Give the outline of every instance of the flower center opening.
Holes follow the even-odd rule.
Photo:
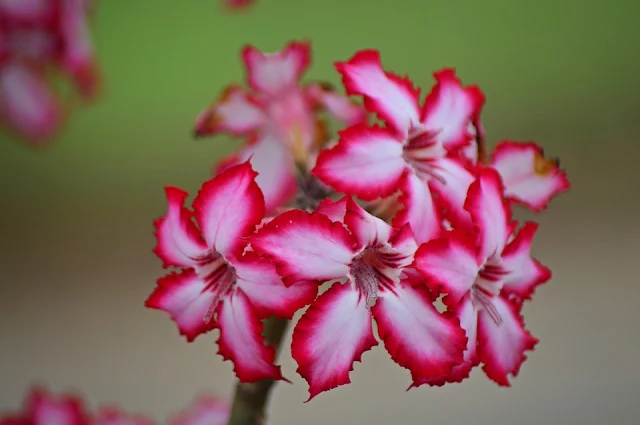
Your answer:
[[[541,177],[545,177],[549,175],[559,164],[559,160],[548,159],[539,153],[537,151],[534,156],[534,172]]]
[[[215,295],[203,319],[207,324],[216,319],[216,311],[219,304],[223,298],[232,292],[235,287],[236,281],[236,271],[226,260],[223,256],[216,252],[213,252],[197,260],[196,273],[207,283],[200,293],[210,292]]]
[[[366,248],[356,256],[351,265],[350,274],[351,279],[356,288],[366,300],[367,308],[374,306],[378,296],[378,290],[380,289],[393,287],[399,276],[400,271],[395,267],[393,263],[398,254],[389,248],[382,246],[375,246]]]
[[[502,324],[503,320],[492,301],[493,298],[499,295],[503,284],[502,280],[507,272],[499,263],[498,261],[490,259],[483,267],[480,271],[477,278],[472,287],[472,301],[476,307],[485,311],[498,326]]]
[[[445,184],[444,177],[438,172],[440,171],[435,162],[446,155],[446,151],[442,145],[435,137],[438,132],[432,132],[427,130],[413,127],[409,132],[408,140],[403,149],[403,157],[407,164],[409,164],[419,177],[425,180],[432,178],[437,180]]]

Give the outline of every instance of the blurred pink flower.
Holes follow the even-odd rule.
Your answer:
[[[59,131],[67,116],[70,103],[67,99],[63,99],[53,86],[54,79],[61,75],[70,80],[80,98],[87,100],[95,98],[99,89],[101,79],[87,25],[87,19],[93,7],[91,0],[0,0],[0,121],[7,130],[29,141],[34,145],[41,145],[48,141]]]

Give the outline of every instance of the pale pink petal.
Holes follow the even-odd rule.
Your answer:
[[[477,250],[473,239],[462,232],[453,230],[445,233],[442,237],[430,241],[420,246],[416,252],[414,267],[427,277],[428,284],[435,289],[441,289],[448,294],[443,300],[448,306],[455,306],[470,290],[477,276],[481,266],[477,258]]]
[[[293,331],[292,354],[299,366],[297,371],[309,384],[310,400],[318,394],[336,387],[350,383],[349,373],[353,368],[353,363],[361,359],[362,354],[378,344],[372,332],[371,312],[367,308],[365,299],[348,284],[335,284],[318,298],[303,315]]]
[[[359,197],[364,200],[370,200],[391,195],[398,189],[398,184],[407,167],[406,163],[402,155],[402,143],[389,130],[378,127],[368,127],[364,124],[354,126],[340,132],[340,142],[332,148],[323,150],[320,154],[313,172],[319,179],[341,192]]]
[[[371,111],[375,112],[392,127],[401,134],[407,134],[412,127],[419,124],[419,90],[414,88],[408,79],[402,79],[390,73],[384,71],[382,67],[379,52],[375,50],[363,50],[358,52],[346,62],[336,64],[337,71],[342,74],[342,78],[347,94],[352,95],[363,95],[365,99],[364,105]]]
[[[257,100],[237,86],[233,85],[226,88],[217,100],[199,115],[196,121],[195,132],[197,136],[205,136],[217,134],[219,132],[226,132],[238,136],[252,133],[265,124],[265,117],[260,105]]]
[[[243,239],[252,234],[265,215],[265,207],[263,195],[255,180],[256,173],[248,161],[229,168],[214,178],[204,183],[193,203],[196,219],[209,246],[215,249],[215,251],[224,255],[237,252],[245,243]]]
[[[448,373],[452,367],[463,361],[463,353],[467,339],[457,319],[447,318],[436,310],[425,288],[411,286],[407,281],[392,288],[380,292],[372,311],[378,327],[378,332],[393,360],[402,366],[410,370],[412,374],[426,378],[438,377]]]
[[[55,396],[43,388],[36,387],[32,389],[27,399],[26,406],[26,415],[30,425],[89,425],[89,416],[81,399],[74,395],[63,395]]]
[[[403,193],[399,201],[405,207],[397,213],[393,220],[393,226],[398,227],[406,223],[409,223],[415,239],[419,243],[423,243],[436,237],[441,233],[441,219],[440,214],[435,204],[430,190],[426,182],[422,181],[415,173],[407,173],[401,184],[401,189]]]
[[[294,167],[293,159],[284,145],[271,132],[265,132],[253,140],[233,156],[220,163],[217,171],[221,172],[230,166],[249,161],[257,173],[256,182],[263,193],[267,215],[290,203],[296,193],[298,188]]]
[[[331,280],[347,276],[350,264],[355,252],[354,248],[355,241],[353,237],[340,222],[333,222],[326,216],[316,213],[310,214],[300,210],[291,210],[281,214],[262,227],[251,239],[251,245],[255,251],[269,255],[275,262],[279,273],[288,284],[306,280]]]
[[[216,396],[210,395],[200,397],[184,410],[169,421],[169,425],[227,425],[228,420],[230,415],[231,407],[230,403],[226,400]]]
[[[478,347],[479,359],[484,363],[483,368],[488,377],[501,386],[509,386],[509,375],[516,377],[522,364],[526,358],[525,351],[533,350],[538,341],[524,327],[524,323],[517,306],[512,304],[502,297],[493,297],[492,302],[494,307],[501,320],[497,323],[486,311],[480,311],[478,319]]]
[[[468,194],[464,207],[469,213],[479,233],[480,255],[484,261],[497,253],[501,253],[511,233],[511,213],[504,200],[503,187],[500,176],[496,171],[490,168],[486,168],[480,172],[477,178],[469,187]]]
[[[208,283],[197,275],[194,270],[190,269],[179,274],[172,273],[158,280],[156,288],[146,301],[145,306],[168,313],[177,326],[181,335],[184,335],[189,342],[193,341],[196,337],[213,329],[215,323],[204,320],[217,296],[214,292],[208,290]]]
[[[101,409],[94,417],[92,421],[92,425],[154,425],[154,421],[143,416],[129,414],[121,411],[115,407],[106,407]]]
[[[407,223],[400,227],[393,229],[389,242],[398,254],[396,263],[398,266],[403,268],[408,267],[413,263],[415,253],[418,248],[418,244],[416,242],[410,225]]]
[[[0,0],[0,14],[13,21],[28,22],[39,22],[51,15],[53,2],[49,0]]]
[[[569,189],[570,185],[565,172],[559,169],[558,162],[544,157],[543,148],[533,143],[520,143],[509,141],[504,141],[497,146],[492,157],[492,165],[500,174],[504,183],[506,196],[514,199],[526,205],[537,212],[546,208],[551,198]]]
[[[376,50],[361,50],[346,62],[336,63],[336,68],[342,76],[342,82],[348,95],[363,95],[365,107],[371,111],[377,113],[380,117],[401,134],[407,134],[411,128],[419,123],[420,115],[418,104],[420,96],[420,90],[414,88],[411,82],[407,79],[403,79],[389,72],[385,72],[380,61],[380,53]]]
[[[283,379],[279,366],[274,366],[275,350],[272,345],[265,345],[263,335],[263,323],[252,306],[250,301],[241,289],[236,289],[235,293],[230,297],[225,298],[218,310],[216,326],[220,329],[220,337],[218,341],[220,355],[226,360],[231,360],[234,365],[234,371],[241,382],[255,382],[265,379]]]
[[[433,74],[437,82],[425,101],[422,113],[422,121],[429,132],[436,132],[436,139],[449,150],[464,146],[473,138],[473,134],[469,132],[469,125],[474,117],[479,113],[484,103],[484,96],[477,86],[463,87],[453,69],[444,69]]]
[[[473,305],[469,294],[456,306],[453,312],[458,319],[461,327],[464,331],[467,339],[466,347],[464,352],[463,359],[459,364],[454,366],[447,374],[434,378],[428,378],[422,377],[412,374],[413,382],[412,387],[417,387],[424,384],[432,386],[441,386],[447,383],[458,383],[469,377],[471,370],[478,364],[477,355],[477,328],[478,316],[477,311]]]
[[[310,45],[306,42],[291,42],[282,50],[276,53],[270,54],[262,52],[252,46],[245,47],[243,51],[243,56],[248,72],[247,79],[250,86],[255,90],[271,95],[275,95],[286,89],[296,85],[298,81],[310,63]]]
[[[64,119],[64,112],[61,104],[48,86],[42,74],[31,68],[14,62],[3,64],[0,74],[0,119],[13,131],[37,144],[46,142],[57,133]]]
[[[445,206],[446,211],[445,215],[455,224],[470,223],[470,217],[468,212],[464,209],[464,205],[467,195],[469,187],[475,179],[474,175],[466,169],[462,161],[451,158],[442,158],[432,163],[437,173],[443,179],[430,179],[429,184],[430,188],[438,192],[441,205]]]
[[[387,223],[377,217],[370,214],[357,204],[352,198],[347,199],[347,207],[344,219],[345,224],[357,241],[360,248],[388,243],[393,231],[392,227]]]
[[[503,291],[508,294],[514,294],[521,300],[530,299],[536,287],[548,281],[551,277],[551,271],[546,267],[541,264],[535,259],[531,257],[531,246],[533,238],[538,227],[538,224],[533,222],[527,222],[519,231],[517,235],[504,250],[502,256],[502,267],[507,273],[503,279]]]
[[[298,282],[289,287],[285,286],[281,278],[277,273],[273,262],[252,252],[246,252],[243,256],[232,261],[237,275],[237,285],[245,293],[260,316],[265,317],[273,315],[290,319],[296,311],[312,302],[317,294],[317,283],[308,281]]]
[[[327,216],[331,221],[338,222],[344,222],[345,215],[347,210],[347,202],[351,199],[347,196],[343,196],[339,201],[334,201],[329,198],[322,200],[316,209],[316,212]]]
[[[193,213],[183,206],[189,193],[174,187],[165,187],[168,204],[167,214],[154,222],[157,243],[153,251],[163,262],[163,267],[175,266],[180,267],[192,267],[196,261],[207,249],[206,245],[202,239],[196,226],[192,219]]]
[[[95,56],[93,45],[87,24],[87,13],[84,0],[60,0],[61,5],[60,20],[63,41],[62,52],[62,65],[73,77],[82,94],[88,98],[94,97],[99,87],[101,78]]]
[[[366,116],[366,111],[360,106],[353,103],[346,97],[324,88],[319,84],[313,84],[307,87],[307,93],[313,102],[323,107],[333,116],[348,126],[354,125],[365,120]]]

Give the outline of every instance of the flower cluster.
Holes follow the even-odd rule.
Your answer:
[[[74,91],[83,99],[94,99],[99,87],[100,76],[86,22],[93,5],[92,0],[22,0],[18,1],[0,1],[0,121],[10,131],[36,144],[44,143],[54,136],[64,122],[70,100],[62,97],[55,88],[60,75],[69,78],[75,86]]]
[[[156,222],[157,254],[166,265],[180,269],[160,279],[146,306],[168,312],[188,341],[212,329],[220,329],[219,354],[233,362],[238,379],[248,383],[267,378],[284,379],[279,366],[274,365],[274,347],[263,344],[262,320],[272,315],[288,318],[309,304],[294,329],[291,351],[302,377],[309,383],[310,399],[324,391],[349,383],[353,363],[378,343],[371,324],[375,319],[378,336],[394,361],[411,372],[413,386],[461,382],[480,363],[489,379],[506,386],[537,342],[525,328],[520,310],[537,286],[549,280],[552,272],[530,256],[537,223],[512,221],[511,206],[521,204],[536,212],[545,209],[551,198],[570,187],[557,161],[546,159],[537,144],[503,141],[488,159],[480,117],[485,97],[477,86],[463,86],[452,68],[434,73],[436,83],[424,100],[411,82],[383,69],[378,51],[364,50],[336,66],[348,95],[360,96],[365,111],[321,84],[301,85],[299,79],[309,63],[309,45],[293,42],[278,54],[264,54],[249,46],[242,54],[248,69],[249,93],[233,85],[197,119],[196,134],[208,135],[223,131],[248,138],[243,150],[222,162],[217,174],[202,186],[190,209],[184,206],[188,193],[167,187],[168,213]],[[319,106],[331,112],[348,126],[334,139],[318,123]],[[368,113],[376,115],[380,122],[371,125]],[[440,299],[445,309],[435,308]],[[318,295],[325,282],[329,288]]]
[[[141,425],[154,425],[155,422],[143,416],[128,414],[113,406],[103,407],[95,413],[88,412],[81,398],[76,395],[66,394],[56,396],[45,389],[40,387],[35,387],[28,393],[22,413],[0,414],[0,425]],[[209,425],[226,425],[230,412],[230,407],[227,401],[213,395],[206,395],[197,399],[183,411],[169,420],[169,425],[199,425],[205,423]]]

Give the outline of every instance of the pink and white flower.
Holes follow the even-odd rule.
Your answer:
[[[73,82],[82,98],[90,99],[96,96],[100,81],[97,63],[87,26],[89,3],[85,0],[25,0],[21,1],[0,0],[0,121],[10,131],[36,144],[42,144],[52,138],[61,127],[67,115],[67,102],[56,93],[47,73],[50,68],[58,69]]]
[[[418,242],[424,242],[438,235],[441,230],[441,219],[431,191],[435,190],[446,203],[446,207],[462,214],[462,207],[467,189],[473,178],[457,152],[468,145],[475,135],[471,132],[473,119],[479,114],[485,98],[476,86],[463,87],[452,69],[445,69],[435,73],[436,84],[421,106],[420,93],[409,80],[384,71],[377,51],[365,50],[356,53],[348,62],[336,64],[348,94],[363,96],[365,107],[384,121],[386,127],[359,124],[340,132],[340,139],[336,147],[322,151],[313,172],[316,176],[339,191],[368,201],[389,196],[399,189],[404,193],[400,200],[405,206],[396,219],[395,224],[409,223]]]
[[[35,387],[30,392],[27,397],[25,409],[23,416],[23,423],[30,425],[89,425],[90,421],[90,416],[86,411],[82,400],[77,395],[65,394],[56,396],[45,389],[41,387]]]
[[[231,404],[226,400],[216,396],[209,395],[207,396],[202,396],[197,399],[182,412],[170,420],[170,425],[226,425],[230,415]]]
[[[307,164],[325,141],[326,135],[316,112],[322,108],[346,124],[353,124],[365,118],[365,112],[346,98],[335,93],[325,85],[316,83],[304,85],[300,81],[311,61],[310,43],[291,42],[282,51],[271,54],[264,53],[252,46],[245,47],[242,54],[247,71],[248,91],[236,85],[229,86],[215,102],[199,115],[196,124],[196,136],[209,136],[222,132],[249,138],[246,146],[230,157],[223,160],[219,169],[249,160],[259,174],[257,181],[264,194],[268,213],[284,205],[295,195],[297,187],[295,161]]]
[[[262,227],[251,239],[251,245],[258,252],[266,254],[275,261],[278,271],[286,283],[308,280],[322,282],[346,278],[344,283],[335,283],[313,303],[303,315],[293,331],[292,355],[299,365],[298,371],[309,383],[310,399],[322,392],[350,382],[349,373],[355,361],[359,361],[363,353],[378,344],[372,330],[372,318],[376,320],[379,335],[394,361],[418,375],[436,377],[448,374],[453,366],[461,362],[466,339],[456,319],[447,318],[436,310],[424,286],[414,288],[409,267],[413,262],[417,245],[408,225],[396,230],[383,221],[369,214],[350,198],[346,197],[337,202],[325,200],[314,213],[295,210],[284,212]]]
[[[273,347],[264,345],[262,318],[273,315],[290,318],[294,312],[315,298],[317,287],[309,282],[299,282],[288,288],[284,286],[272,263],[253,252],[245,252],[247,240],[264,217],[265,208],[263,196],[255,180],[256,173],[247,162],[229,168],[204,184],[193,202],[193,212],[184,206],[188,193],[173,187],[167,187],[166,192],[169,205],[167,215],[155,222],[157,242],[154,252],[163,260],[165,267],[172,266],[180,269],[180,273],[172,273],[158,280],[157,287],[146,302],[146,306],[167,312],[176,323],[180,332],[189,341],[214,328],[220,329],[219,353],[234,363],[234,369],[241,382],[252,382],[267,378],[282,379],[279,366],[273,365],[275,353]]]
[[[516,223],[512,221],[510,211],[504,199],[504,191],[499,173],[490,167],[481,171],[470,187],[464,207],[468,212],[475,227],[475,233],[471,234],[458,230],[452,230],[445,235],[420,246],[416,253],[414,266],[427,277],[427,284],[432,290],[446,293],[443,301],[459,319],[461,326],[465,329],[468,340],[463,362],[450,373],[435,379],[414,374],[414,386],[426,383],[440,385],[445,382],[458,382],[467,377],[472,367],[480,363],[488,377],[500,385],[509,386],[509,375],[517,376],[521,365],[526,358],[525,351],[533,349],[537,342],[524,327],[524,323],[520,312],[522,301],[530,299],[536,287],[550,279],[552,272],[530,256],[530,248],[537,224],[528,222],[515,234]]]
[[[566,173],[559,169],[558,161],[545,158],[543,148],[533,143],[519,143],[511,141],[502,141],[496,148],[492,155],[491,166],[499,172],[504,183],[506,197],[522,204],[537,212],[545,209],[552,197],[568,190],[570,186]]]

